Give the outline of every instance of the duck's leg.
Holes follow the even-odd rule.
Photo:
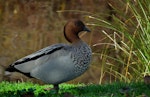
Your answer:
[[[56,84],[55,83],[54,88],[58,94],[59,91],[59,86],[60,85]]]

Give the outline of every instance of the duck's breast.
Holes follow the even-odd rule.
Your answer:
[[[72,54],[72,60],[74,64],[75,68],[74,69],[76,76],[79,76],[85,72],[88,68],[91,62],[92,57],[92,53],[91,49],[86,43],[82,42],[76,46],[79,46],[76,48],[74,48],[75,52],[74,50],[75,54]]]

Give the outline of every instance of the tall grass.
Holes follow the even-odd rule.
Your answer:
[[[105,51],[100,54],[104,59],[105,61],[105,67],[101,67],[101,71],[109,73],[109,74],[117,80],[128,82],[135,81],[141,81],[144,75],[150,75],[150,4],[149,6],[150,2],[149,0],[136,0],[132,2],[130,0],[126,0],[126,2],[122,1],[123,0],[118,0],[120,4],[123,4],[122,8],[118,8],[109,3],[109,5],[113,10],[116,13],[111,15],[112,21],[103,20],[97,16],[93,15],[94,16],[90,15],[89,18],[93,20],[93,22],[94,23],[88,24],[93,26],[104,27],[110,29],[111,33],[105,30],[99,31],[100,33],[102,32],[110,42],[106,43],[97,43],[93,46],[106,45],[107,45]],[[100,84],[102,79],[103,78],[100,78]]]

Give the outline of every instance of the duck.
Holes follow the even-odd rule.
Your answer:
[[[72,19],[68,21],[64,27],[64,35],[65,39],[70,43],[68,44],[62,43],[54,44],[37,51],[18,60],[9,65],[6,69],[7,72],[18,72],[23,74],[28,77],[33,78],[39,79],[40,80],[47,84],[51,84],[55,87],[53,88],[58,91],[59,89],[59,84],[72,80],[81,75],[89,68],[91,62],[92,56],[92,51],[89,45],[82,40],[79,36],[79,32],[80,33],[84,31],[87,32],[91,32],[85,25],[81,20],[77,19]]]

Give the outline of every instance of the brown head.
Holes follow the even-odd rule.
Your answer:
[[[68,21],[64,28],[64,35],[67,40],[72,43],[74,43],[78,41],[80,41],[80,39],[78,35],[80,32],[85,31],[90,32],[90,30],[85,26],[83,22],[77,19],[73,19],[73,20]]]

